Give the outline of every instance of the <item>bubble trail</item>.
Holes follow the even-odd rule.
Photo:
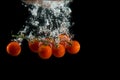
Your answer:
[[[71,10],[69,6],[70,2],[72,2],[72,0],[23,0],[23,3],[25,7],[28,7],[28,10],[30,14],[29,18],[26,21],[24,26],[23,24],[23,28],[16,34],[18,35],[11,35],[14,37],[13,41],[17,41],[21,46],[21,42],[25,39],[29,42],[31,42],[32,40],[33,44],[35,40],[36,40],[43,43],[42,44],[48,45],[52,48],[53,46],[60,47],[57,45],[61,44],[67,49],[68,44],[69,46],[73,44],[72,42],[73,34],[72,35],[69,31],[69,28],[72,26],[70,21],[71,17],[70,15],[72,11]],[[35,44],[34,43],[33,48],[37,49],[35,45],[40,46],[40,42],[39,44]],[[80,46],[78,43],[78,48],[79,50]],[[39,54],[39,50],[38,48],[38,52]]]

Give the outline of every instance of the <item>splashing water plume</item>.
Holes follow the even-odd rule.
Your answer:
[[[18,35],[24,35],[24,37],[25,39],[30,40],[34,39],[35,38],[42,40],[44,40],[46,38],[50,38],[52,37],[55,41],[57,44],[59,41],[58,35],[59,36],[61,34],[65,34],[70,36],[69,33],[70,35],[69,30],[70,25],[71,27],[70,22],[70,16],[71,10],[68,5],[68,3],[71,1],[65,0],[24,0],[23,2],[27,3],[26,4],[26,5],[30,5],[30,7],[28,9],[31,14],[27,21],[26,20],[26,24],[23,27],[25,28],[21,30],[18,32]],[[15,39],[18,40],[21,42],[22,42],[23,38]]]
[[[72,2],[72,0],[23,0],[23,3],[25,7],[29,5],[28,10],[30,14],[29,18],[26,21],[24,26],[23,24],[23,28],[16,34],[18,35],[13,35],[14,38],[13,41],[17,41],[21,46],[21,41],[22,43],[23,39],[25,39],[29,42],[31,41],[38,40],[38,41],[43,43],[46,44],[46,43],[50,45],[57,45],[61,43],[62,42],[64,42],[64,44],[69,44],[73,37],[70,33],[69,30],[69,29],[71,26],[70,17],[71,19],[70,13],[71,15],[71,9],[69,7],[70,2]]]

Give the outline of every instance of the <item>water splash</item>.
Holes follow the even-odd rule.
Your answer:
[[[70,17],[71,19],[70,13],[71,15],[71,8],[70,10],[69,5],[72,0],[23,0],[23,2],[25,6],[29,6],[28,9],[29,13],[30,11],[30,15],[29,17],[25,23],[26,24],[22,26],[24,27],[17,33],[18,36],[13,40],[15,41],[19,41],[21,43],[23,39],[27,39],[28,41],[32,40],[36,38],[39,40],[43,40],[47,38],[53,38],[57,44],[58,43],[60,42],[59,37],[60,34],[64,34],[70,37],[71,39],[72,37],[70,33],[69,34],[69,29],[71,26]]]

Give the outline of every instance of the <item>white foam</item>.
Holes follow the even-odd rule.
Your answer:
[[[33,35],[33,31],[39,31],[34,33],[35,34],[37,34],[39,35],[38,37],[41,38],[43,38],[43,36],[38,34],[44,33],[42,32],[45,32],[44,37],[46,37],[47,34],[52,37],[55,38],[56,38],[56,42],[59,42],[59,38],[58,40],[57,36],[58,38],[59,34],[64,33],[69,34],[69,27],[71,26],[70,23],[70,22],[67,16],[70,16],[71,10],[67,4],[70,4],[68,3],[72,0],[58,0],[60,1],[52,0],[42,0],[42,3],[34,3],[31,5],[35,6],[31,9],[30,7],[29,10],[31,14],[30,19],[29,17],[30,21],[29,24],[31,24],[34,26],[31,26],[27,24],[23,30],[22,30],[18,32],[22,32],[22,34],[26,34],[25,36],[27,38],[31,40],[31,39],[35,38],[35,35]],[[39,14],[43,19],[43,22],[45,19],[45,21],[44,25],[40,25],[38,24],[43,24],[38,20],[35,19],[38,17]],[[38,11],[41,6],[42,8],[42,10],[40,14]],[[36,29],[38,30],[31,30],[31,29],[35,29],[33,28],[31,27],[33,27],[36,26],[39,28],[35,28]],[[52,14],[47,14],[46,11],[46,9],[50,11],[49,12]],[[26,35],[28,29],[28,31],[30,30],[32,31],[29,32],[31,33],[27,34]],[[59,16],[61,15],[61,19],[64,19],[62,20],[58,19],[60,18]],[[57,25],[56,28],[52,28],[56,26],[53,25],[55,24]],[[53,21],[54,18],[55,20],[55,22],[51,22]],[[55,18],[53,16],[54,14]],[[29,22],[27,21],[26,21],[27,23]],[[60,11],[62,10],[63,12]],[[49,29],[48,27],[49,25]]]

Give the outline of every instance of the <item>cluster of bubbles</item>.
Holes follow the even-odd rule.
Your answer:
[[[23,0],[24,7],[25,6],[29,6],[28,9],[28,10],[30,13],[30,15],[28,19],[26,21],[24,26],[23,24],[23,28],[16,34],[18,35],[13,35],[14,39],[14,41],[17,41],[21,43],[23,39],[25,39],[29,41],[30,41],[36,38],[37,39],[41,41],[41,40],[45,40],[47,38],[53,38],[57,44],[58,43],[60,42],[59,36],[60,34],[64,34],[70,37],[70,39],[73,38],[73,34],[72,36],[69,32],[69,28],[71,27],[70,17],[71,19],[70,13],[71,15],[71,9],[69,7],[69,2],[70,4],[71,0]]]

